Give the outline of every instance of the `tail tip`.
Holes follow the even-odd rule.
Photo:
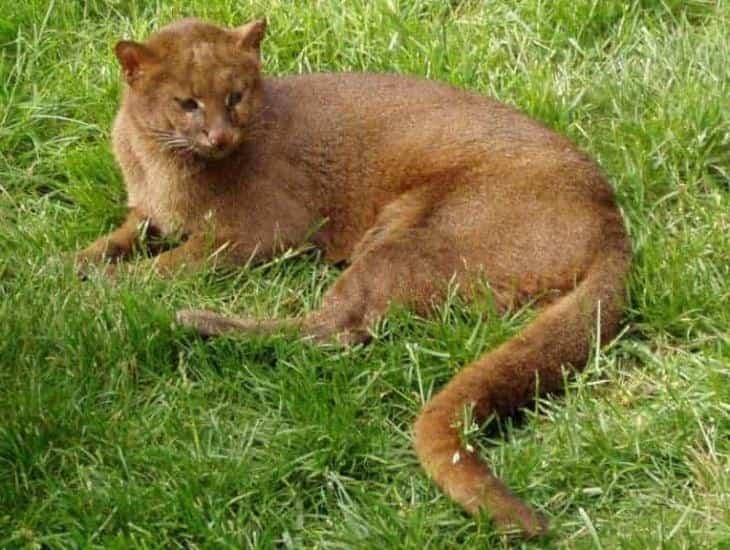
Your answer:
[[[497,531],[501,534],[527,539],[531,539],[545,537],[549,532],[549,523],[547,517],[543,514],[533,509],[519,500],[515,499],[509,506],[493,511],[492,521]]]

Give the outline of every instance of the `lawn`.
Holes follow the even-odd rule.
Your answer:
[[[66,547],[449,548],[453,547],[730,548],[730,3],[720,0],[387,1],[99,0],[3,0],[0,15],[0,547],[57,548]],[[469,519],[422,474],[410,445],[412,421],[426,398],[469,360],[513,335],[533,313],[519,310],[501,318],[456,298],[427,320],[398,310],[376,328],[376,342],[346,350],[322,349],[285,337],[203,340],[173,325],[174,311],[182,307],[207,307],[259,317],[310,311],[338,273],[311,253],[294,252],[269,264],[228,272],[206,272],[165,281],[139,270],[112,284],[100,278],[78,280],[67,255],[114,226],[124,216],[124,188],[108,143],[121,84],[112,48],[118,38],[141,38],[167,22],[191,13],[233,26],[263,13],[270,21],[264,52],[266,72],[276,75],[315,71],[366,70],[417,74],[492,95],[523,110],[570,137],[600,162],[615,188],[631,234],[635,256],[624,329],[558,397],[539,401],[518,419],[493,422],[478,440],[482,453],[517,493],[551,517],[552,531],[546,540],[528,543],[499,538],[486,519]]]

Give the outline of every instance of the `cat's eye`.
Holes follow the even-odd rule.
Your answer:
[[[193,112],[197,110],[199,106],[198,102],[192,98],[188,98],[186,99],[179,99],[177,100],[180,106],[184,111],[189,112]]]
[[[226,99],[226,104],[229,108],[233,107],[239,103],[242,99],[242,93],[238,92],[234,92],[230,94],[229,94]]]

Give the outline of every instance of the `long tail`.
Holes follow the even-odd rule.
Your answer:
[[[596,328],[600,323],[600,342],[607,342],[616,334],[624,300],[626,276],[629,270],[630,256],[623,238],[620,243],[600,253],[581,282],[570,292],[548,306],[520,333],[496,349],[487,353],[466,367],[426,404],[415,424],[415,448],[421,464],[443,491],[470,513],[476,514],[483,510],[491,517],[497,528],[503,531],[518,531],[524,536],[538,536],[546,533],[547,523],[543,517],[515,496],[461,440],[458,422],[463,416],[464,407],[472,407],[477,419],[484,419],[491,414],[508,415],[535,397],[536,388],[541,393],[555,391],[561,387],[563,380],[562,367],[582,369],[588,357]]]

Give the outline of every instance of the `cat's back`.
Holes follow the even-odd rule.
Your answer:
[[[509,141],[513,147],[521,143],[546,145],[558,139],[564,147],[564,140],[540,124],[513,108],[489,97],[461,89],[445,83],[412,76],[393,74],[345,72],[341,73],[319,73],[282,77],[267,80],[268,92],[275,102],[297,118],[306,121],[305,125],[314,130],[340,132],[344,130],[363,131],[376,135],[414,131],[423,134],[440,134],[451,139],[458,136],[460,140],[468,141],[481,140],[485,142]]]
[[[445,83],[412,76],[387,73],[348,72],[317,73],[294,75],[271,79],[272,89],[287,93],[297,98],[307,100],[314,98],[326,99],[329,105],[346,104],[356,108],[360,106],[366,109],[373,104],[381,104],[387,106],[411,105],[427,102],[455,101],[461,103],[469,99],[487,99],[477,95],[464,91]]]

